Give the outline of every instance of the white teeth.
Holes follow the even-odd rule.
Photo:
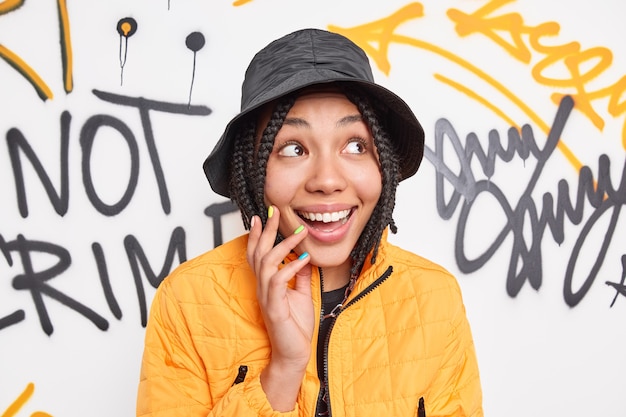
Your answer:
[[[350,213],[350,210],[343,210],[336,212],[317,213],[309,212],[300,212],[300,215],[304,218],[311,221],[320,221],[326,223],[332,222],[336,222],[343,219],[344,221]]]

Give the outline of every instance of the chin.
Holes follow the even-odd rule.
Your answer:
[[[316,266],[322,268],[330,268],[343,266],[347,264],[351,265],[350,251],[345,251],[345,253],[340,253],[341,251],[336,248],[332,248],[316,249],[317,248],[306,249],[309,253],[311,257],[311,263]]]

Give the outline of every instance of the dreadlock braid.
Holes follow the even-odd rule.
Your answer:
[[[346,87],[344,91],[349,100],[355,104],[371,131],[378,154],[381,168],[382,184],[381,194],[372,214],[351,254],[353,261],[351,275],[359,274],[367,255],[372,251],[371,263],[375,263],[379,245],[384,230],[388,225],[392,233],[397,233],[397,228],[392,217],[395,204],[396,191],[400,176],[399,162],[391,141],[372,105],[364,95]]]
[[[252,162],[254,158],[254,140],[256,128],[256,123],[249,121],[239,129],[236,135],[233,154],[231,163],[230,192],[231,200],[235,202],[239,207],[245,229],[250,229],[250,222],[252,214],[258,212],[251,197],[253,188],[249,176],[245,175],[247,167],[252,166]]]
[[[231,173],[230,192],[231,198],[238,206],[241,212],[245,227],[249,230],[251,217],[258,214],[264,225],[267,220],[267,213],[264,196],[266,171],[268,160],[273,148],[274,140],[295,100],[294,96],[285,96],[279,100],[274,109],[267,125],[263,132],[257,147],[255,143],[256,135],[256,118],[238,130],[235,140],[235,149],[231,166]]]

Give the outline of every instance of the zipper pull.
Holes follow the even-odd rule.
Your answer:
[[[340,303],[335,306],[332,311],[322,317],[322,321],[328,318],[333,318],[337,316],[342,309],[343,308],[343,304]]]
[[[417,416],[418,417],[426,417],[424,402],[424,398],[422,397],[420,397],[418,405]]]
[[[236,385],[244,381],[245,378],[248,370],[248,367],[245,365],[241,365],[238,370],[238,373],[232,385]]]

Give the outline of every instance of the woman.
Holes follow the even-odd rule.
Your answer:
[[[327,415],[344,416],[482,416],[481,388],[472,338],[457,281],[443,268],[386,242],[386,229],[396,230],[392,217],[397,183],[417,172],[423,154],[424,132],[408,106],[397,96],[374,82],[365,52],[343,36],[309,28],[286,35],[265,47],[250,62],[242,88],[242,112],[231,121],[203,167],[213,190],[237,203],[249,233],[181,265],[161,285],[155,295],[147,327],[137,412],[141,416],[270,416],[274,415],[305,416]]]

